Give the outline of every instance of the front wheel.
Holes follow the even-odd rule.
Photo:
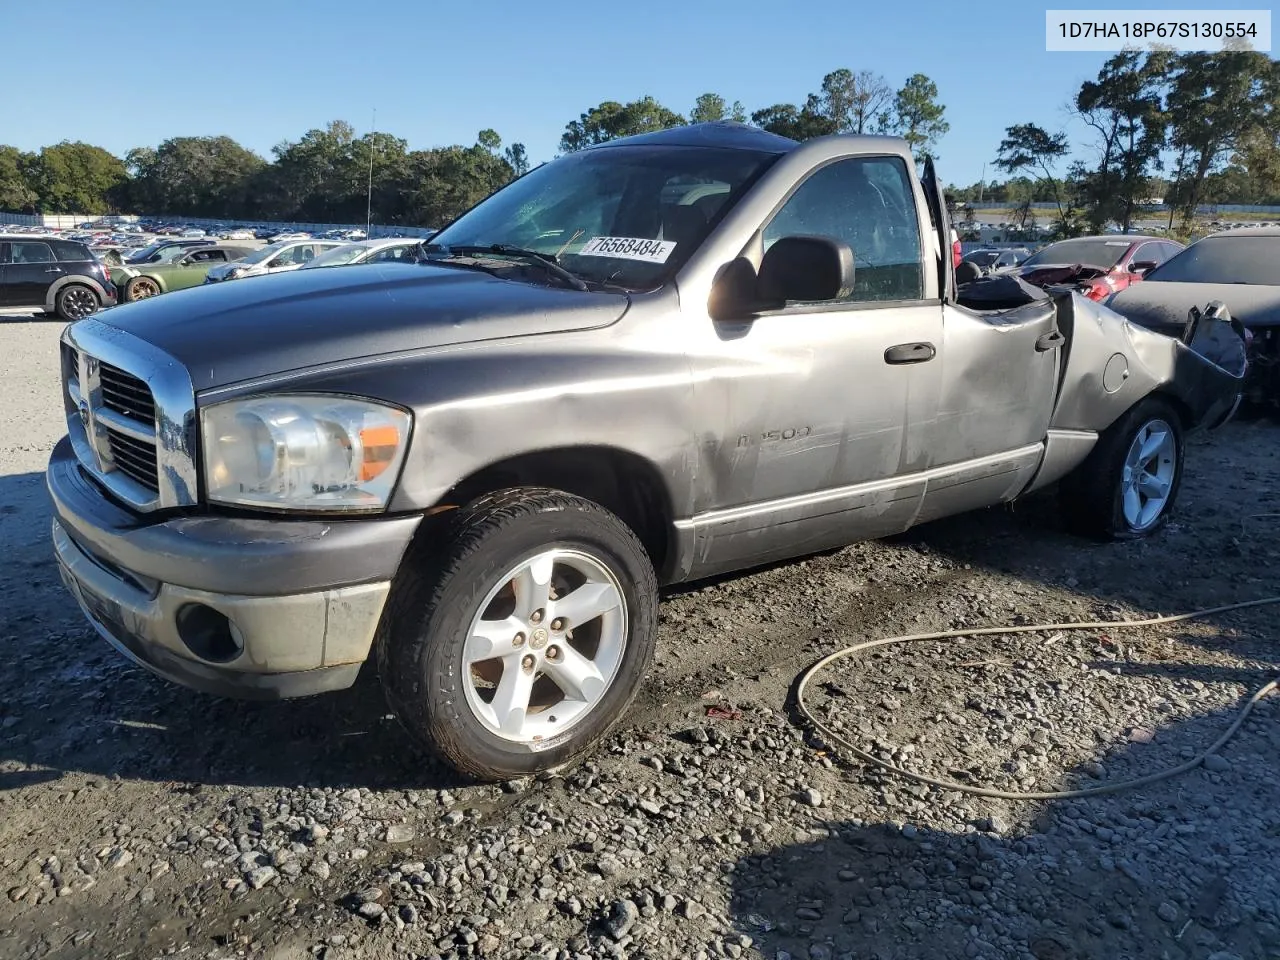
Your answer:
[[[1151,396],[1136,405],[1104,432],[1084,464],[1062,482],[1061,494],[1068,521],[1079,532],[1105,540],[1137,539],[1156,533],[1170,519],[1181,484],[1185,451],[1180,415],[1167,401]]]
[[[554,490],[521,488],[488,495],[458,512],[446,542],[434,541],[410,553],[402,563],[378,645],[379,674],[390,705],[409,732],[463,773],[484,780],[512,779],[560,766],[582,755],[609,733],[635,696],[653,656],[657,620],[657,586],[652,564],[636,536],[619,518],[595,503]]]

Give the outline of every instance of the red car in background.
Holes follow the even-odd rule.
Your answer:
[[[1120,235],[1106,235],[1067,239],[1046,246],[1023,262],[1016,272],[1021,279],[1036,286],[1073,285],[1087,298],[1100,302],[1140,280],[1148,272],[1183,249],[1183,245],[1171,240],[1150,236]]]

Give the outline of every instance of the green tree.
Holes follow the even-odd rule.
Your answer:
[[[404,222],[441,228],[512,179],[514,171],[504,158],[497,156],[480,144],[470,147],[454,146],[410,153],[407,159],[407,176],[404,184],[406,204],[402,214]]]
[[[689,123],[698,123],[728,120],[739,122],[745,122],[747,118],[744,108],[740,102],[736,101],[730,107],[722,96],[710,92],[699,95],[689,115]]]
[[[802,141],[837,133],[837,124],[822,112],[820,98],[812,93],[803,107],[799,108],[792,104],[777,104],[752,112],[751,119],[753,124],[769,132],[798,141]]]
[[[254,180],[267,165],[262,158],[227,136],[210,137],[180,137],[165,141],[157,149],[141,148],[130,151],[126,156],[126,168],[134,174],[127,193],[131,207],[152,212],[211,217],[234,217],[245,209],[250,198]]]
[[[512,169],[513,175],[517,177],[522,176],[529,171],[530,165],[525,146],[521,143],[514,143],[504,150],[504,158]]]
[[[44,147],[32,165],[33,186],[37,196],[36,207],[41,212],[101,213],[112,209],[109,198],[127,179],[127,172],[121,160],[102,148],[81,142],[64,141],[56,145]]]
[[[0,211],[26,213],[35,212],[38,196],[32,182],[32,171],[36,158],[33,154],[25,153],[12,146],[0,145]]]
[[[823,79],[819,98],[822,114],[833,121],[837,131],[858,134],[869,133],[877,120],[893,102],[894,93],[883,77],[867,70],[854,72],[845,67],[827,74]]]
[[[891,111],[881,118],[880,127],[905,138],[918,159],[936,158],[935,148],[938,142],[949,130],[949,123],[944,119],[945,107],[938,102],[938,90],[936,84],[923,74],[917,73],[908,78],[903,87],[895,94]]]
[[[477,138],[477,143],[485,149],[495,154],[501,148],[502,140],[499,134],[494,130],[489,127],[480,131]]]
[[[1214,53],[1188,53],[1172,58],[1167,105],[1171,133],[1170,143],[1179,156],[1175,193],[1184,229],[1189,228],[1200,200],[1207,175],[1239,148],[1245,148],[1255,137],[1273,134],[1280,119],[1277,102],[1280,98],[1280,66],[1267,55],[1250,50],[1235,49]]]
[[[685,122],[683,117],[660,104],[649,95],[641,99],[624,104],[613,101],[605,101],[581,115],[579,119],[567,124],[559,148],[564,152],[571,152],[593,145],[624,137],[646,133],[681,125]]]
[[[1066,216],[1060,182],[1054,171],[1056,165],[1069,151],[1066,134],[1061,132],[1052,134],[1035,124],[1019,124],[1007,128],[1005,137],[999,146],[995,163],[996,167],[1010,174],[1033,170],[1042,177],[1040,182],[1049,190],[1057,206],[1060,220]]]
[[[1087,218],[1096,231],[1113,219],[1127,230],[1147,190],[1147,184],[1165,146],[1167,121],[1161,96],[1169,68],[1170,53],[1158,49],[1146,54],[1128,49],[1108,59],[1095,80],[1083,83],[1074,101],[1077,114],[1096,134],[1097,164],[1082,182],[1088,210]]]

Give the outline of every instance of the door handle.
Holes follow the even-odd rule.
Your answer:
[[[925,362],[934,358],[936,354],[936,347],[930,342],[916,342],[896,345],[886,349],[884,355],[885,362],[892,365],[898,365]]]
[[[1039,337],[1036,341],[1035,346],[1036,351],[1041,352],[1059,348],[1065,343],[1065,336],[1056,330]]]
[[[55,267],[53,268],[48,268],[43,272],[48,273],[61,273],[64,271],[60,268]]]

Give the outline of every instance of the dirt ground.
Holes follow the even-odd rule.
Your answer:
[[[862,639],[924,630],[1148,616],[1280,594],[1280,427],[1246,422],[1192,441],[1178,519],[1152,541],[1100,546],[1063,533],[1051,497],[936,523],[906,535],[678,591],[664,599],[656,669],[622,729],[584,767],[510,787],[467,785],[415,749],[389,715],[372,675],[349,691],[306,701],[256,705],[210,699],[165,683],[128,664],[87,628],[55,573],[43,463],[62,430],[56,352],[60,323],[0,316],[0,727],[0,957],[570,957],[965,958],[1259,958],[1280,956],[1279,698],[1266,700],[1209,764],[1141,790],[1086,800],[1008,803],[919,786],[864,766],[803,731],[793,704],[796,674],[823,654]],[[1114,782],[1182,762],[1216,738],[1251,691],[1277,673],[1276,608],[1265,607],[1167,628],[1041,634],[893,648],[836,666],[814,686],[815,708],[851,738],[911,769],[1011,790],[1052,790]]]

